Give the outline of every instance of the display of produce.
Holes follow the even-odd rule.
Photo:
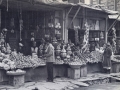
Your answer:
[[[62,58],[66,58],[66,52],[65,45],[63,45],[61,52],[61,56]]]
[[[15,62],[9,59],[9,55],[5,55],[4,53],[0,53],[1,60],[0,61],[0,68],[2,68],[6,70],[12,69],[11,70],[16,68],[15,63]]]
[[[64,62],[65,61],[61,60],[60,56],[57,56],[54,64],[64,64]]]
[[[34,67],[46,65],[45,61],[40,58],[39,59],[37,55],[29,56],[31,55],[25,56],[23,54],[19,53],[16,55],[13,53],[10,55],[10,59],[14,61],[15,62],[16,68],[23,68]]]
[[[111,58],[112,61],[116,62],[120,62],[120,55],[112,55]]]

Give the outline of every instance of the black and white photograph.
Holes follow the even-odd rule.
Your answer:
[[[0,90],[120,90],[120,0],[0,0]]]

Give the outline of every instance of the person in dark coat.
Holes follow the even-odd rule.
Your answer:
[[[111,71],[111,58],[112,52],[112,48],[110,44],[111,43],[107,43],[103,54],[104,56],[103,65],[103,69],[108,73],[112,72]]]

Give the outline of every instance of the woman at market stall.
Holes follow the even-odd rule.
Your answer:
[[[103,52],[104,57],[103,62],[103,69],[104,69],[106,73],[110,73],[111,71],[111,58],[112,52],[112,48],[110,44],[111,43],[107,43],[105,47],[104,54]]]
[[[53,82],[53,62],[55,62],[54,48],[52,44],[50,42],[50,37],[46,39],[45,39],[47,47],[45,51],[47,53],[45,54],[46,58],[47,72],[48,76],[47,81],[49,82]]]

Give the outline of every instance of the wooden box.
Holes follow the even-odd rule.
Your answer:
[[[24,75],[10,75],[9,78],[9,84],[15,87],[20,87],[20,86],[24,85],[25,80],[24,79]]]
[[[87,67],[88,66],[84,65],[80,67],[80,77],[86,77],[87,75]]]
[[[73,79],[77,79],[80,78],[80,69],[76,69],[68,68],[68,77]]]

